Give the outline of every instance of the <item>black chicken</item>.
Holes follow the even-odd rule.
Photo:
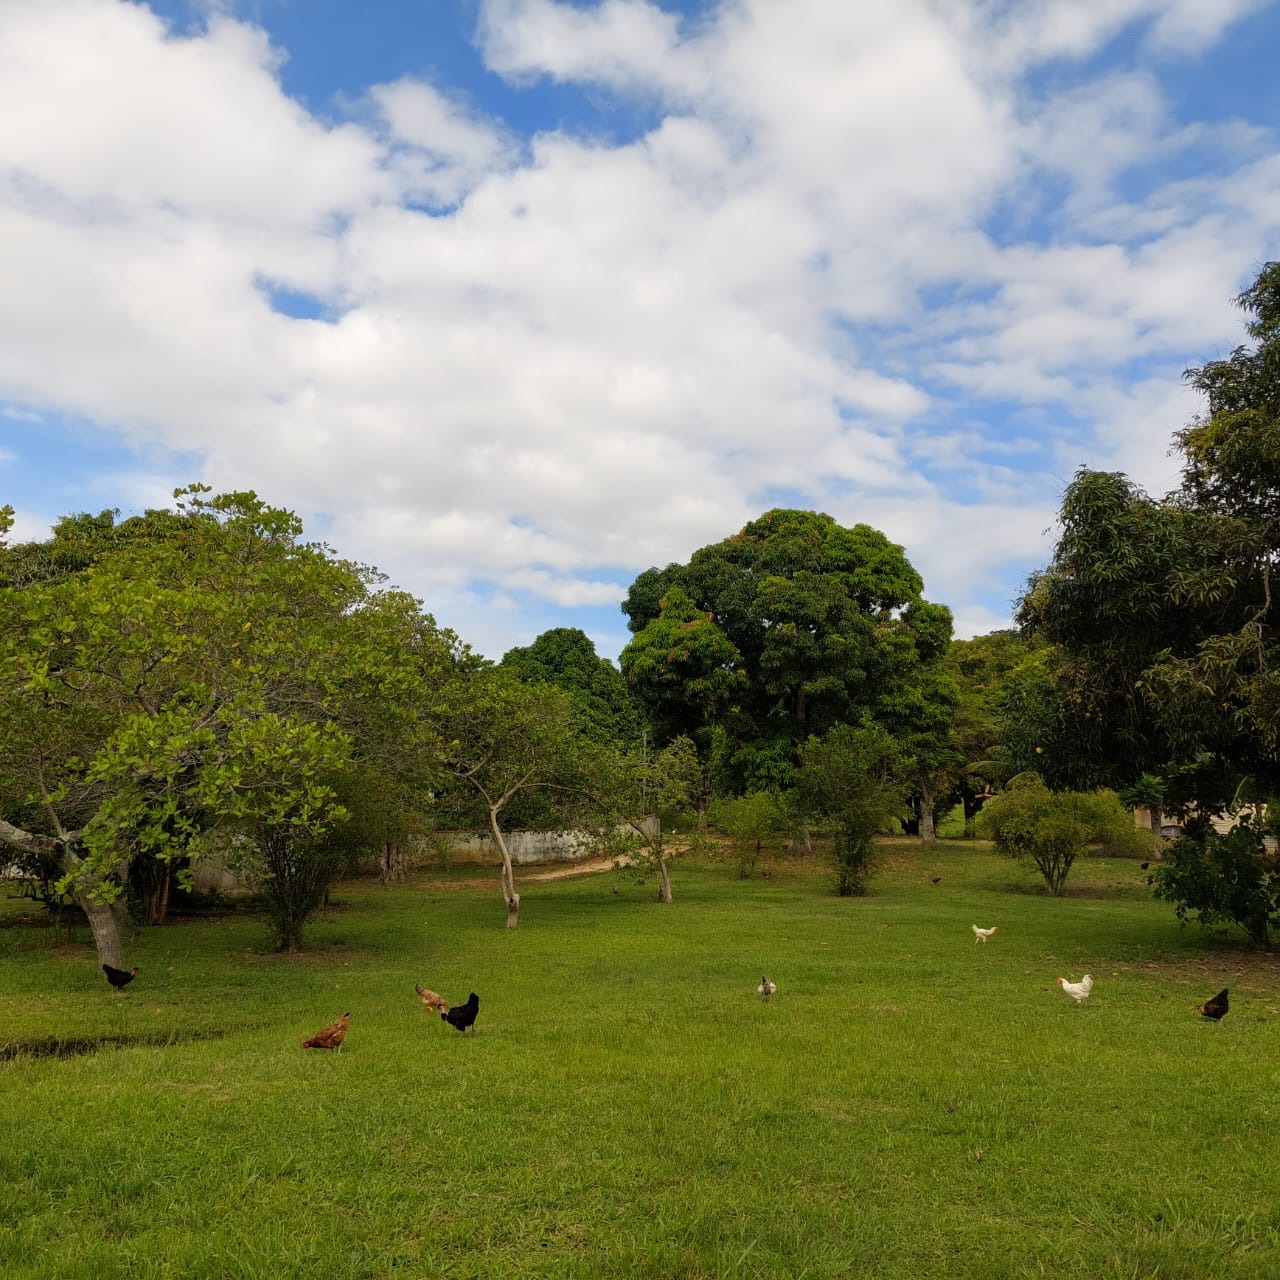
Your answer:
[[[1198,1007],[1197,1011],[1204,1017],[1217,1021],[1221,1020],[1229,1011],[1228,989],[1224,988],[1221,992]]]
[[[441,1017],[461,1033],[464,1033],[469,1026],[474,1030],[474,1024],[479,1010],[479,999],[478,994],[471,992],[465,1004],[452,1007],[446,1012],[441,1012]]]
[[[109,983],[117,990],[121,990],[130,983],[139,971],[137,965],[131,971],[125,971],[104,963],[101,967],[106,976]]]

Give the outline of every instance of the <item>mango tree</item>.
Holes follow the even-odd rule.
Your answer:
[[[732,536],[695,552],[688,563],[647,570],[634,581],[623,606],[635,634],[621,658],[623,670],[650,712],[661,735],[688,734],[698,739],[714,724],[726,740],[717,754],[718,785],[729,792],[793,786],[802,744],[838,724],[858,722],[866,710],[878,715],[882,701],[893,698],[898,684],[915,676],[901,665],[900,637],[913,631],[910,614],[925,608],[919,619],[931,633],[941,614],[927,616],[922,581],[899,547],[868,525],[841,526],[829,514],[776,508]]]

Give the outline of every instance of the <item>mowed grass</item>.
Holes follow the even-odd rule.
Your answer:
[[[1079,863],[1061,901],[1039,894],[1033,875],[976,845],[899,843],[865,900],[836,899],[820,865],[783,863],[769,880],[738,881],[730,867],[678,862],[673,907],[612,874],[524,886],[521,929],[508,934],[496,884],[432,877],[389,890],[363,879],[343,883],[298,958],[267,954],[263,919],[233,914],[143,931],[129,952],[142,971],[125,998],[110,993],[83,941],[53,951],[46,928],[0,927],[0,1051],[107,1037],[153,1041],[55,1057],[19,1053],[0,1063],[0,1273],[8,1277],[992,1277],[1187,1278],[1280,1276],[1280,976],[1276,962],[1179,927],[1132,862]],[[473,989],[482,996],[477,1035],[461,1037],[417,1003],[415,980],[460,1001]],[[347,1009],[353,1018],[342,1054],[303,1051],[298,1042]],[[1229,984],[1232,1013],[1212,1025],[1191,1006]],[[1095,976],[1093,999],[1077,1009],[1053,979]],[[780,984],[770,1004],[754,994],[764,971]],[[970,924],[1001,926],[988,945],[974,945]]]

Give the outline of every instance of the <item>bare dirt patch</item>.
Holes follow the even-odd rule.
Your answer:
[[[1280,954],[1221,948],[1202,952],[1193,956],[1139,961],[1112,962],[1111,967],[1114,972],[1138,972],[1189,983],[1221,979],[1253,984],[1251,988],[1260,992],[1275,993],[1280,990]]]

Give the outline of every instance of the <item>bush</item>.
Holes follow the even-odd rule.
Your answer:
[[[1060,897],[1073,862],[1093,844],[1105,843],[1129,851],[1142,848],[1149,853],[1155,838],[1134,828],[1132,817],[1113,791],[1102,790],[1090,792],[1050,791],[1038,775],[1026,772],[1012,779],[1006,791],[988,801],[978,816],[977,829],[991,838],[999,850],[1015,858],[1028,857],[1040,871],[1051,894]]]
[[[838,725],[822,738],[811,738],[802,750],[798,792],[802,815],[831,830],[837,891],[840,896],[864,895],[876,861],[873,836],[902,814],[906,790],[895,773],[900,762],[894,742],[882,728],[866,720],[860,726]]]
[[[740,879],[749,879],[754,872],[764,849],[792,834],[796,824],[789,806],[781,794],[770,791],[756,791],[740,797],[713,800],[707,813],[710,827],[730,837]]]
[[[1275,853],[1267,853],[1260,824],[1243,817],[1227,834],[1218,834],[1205,820],[1198,823],[1169,847],[1165,860],[1151,875],[1156,898],[1174,903],[1176,914],[1184,923],[1192,912],[1200,925],[1211,926],[1226,921],[1244,927],[1255,947],[1270,948],[1270,929],[1280,924],[1280,868]]]

